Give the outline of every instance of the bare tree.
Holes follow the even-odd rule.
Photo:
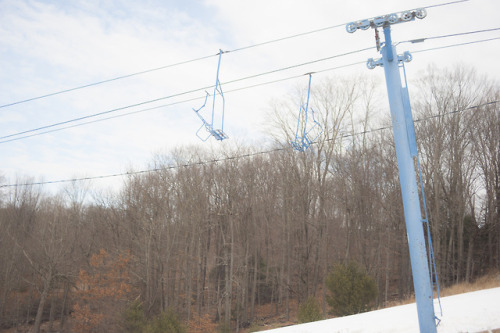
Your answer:
[[[497,102],[493,102],[499,100],[500,93],[497,85],[491,84],[491,90],[483,94],[479,104],[483,104],[475,110],[475,116],[469,129],[473,146],[474,156],[480,178],[479,179],[478,192],[483,189],[484,195],[479,206],[480,208],[479,218],[477,222],[487,235],[486,237],[487,249],[486,256],[480,255],[488,258],[487,266],[491,268],[495,267],[500,268],[500,109]],[[471,241],[467,256],[466,277],[468,281],[473,272],[474,243],[474,239],[480,235],[476,234]],[[480,230],[476,228],[476,233]],[[476,263],[475,266],[481,266]]]
[[[417,116],[426,120],[419,123],[417,130],[422,158],[422,167],[429,196],[428,200],[436,253],[440,274],[446,283],[458,282],[471,275],[467,271],[467,248],[472,246],[473,238],[468,232],[472,232],[470,228],[466,228],[467,221],[477,225],[474,205],[477,188],[477,167],[474,150],[474,135],[471,136],[471,129],[476,127],[475,120],[476,116],[471,108],[481,103],[483,96],[487,96],[491,88],[487,81],[477,76],[473,70],[462,67],[458,67],[452,70],[440,70],[429,68],[419,83],[419,97],[414,107]]]

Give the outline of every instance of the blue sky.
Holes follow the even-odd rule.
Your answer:
[[[218,49],[227,51],[275,39],[378,15],[442,3],[436,0],[340,1],[336,0],[244,1],[227,0],[169,1],[44,1],[0,0],[0,105],[7,104],[91,83],[209,55],[215,55],[203,60],[7,107],[0,108],[0,137],[92,114],[143,102],[214,84]],[[154,154],[168,152],[181,145],[196,145],[208,149],[222,145],[211,139],[204,144],[194,135],[201,123],[192,110],[203,103],[203,99],[189,102],[10,142],[0,143],[0,173],[10,185],[26,175],[44,181],[119,173],[131,168],[146,169]],[[361,31],[350,35],[342,27],[222,55],[220,78],[224,91],[378,57],[376,51],[363,52],[349,57],[343,57],[224,86],[224,82],[374,45],[373,31]],[[392,39],[396,42],[410,39],[500,27],[498,17],[500,2],[496,0],[472,0],[462,3],[429,9],[426,19],[394,26]],[[225,128],[230,138],[221,147],[239,142],[251,142],[263,136],[261,129],[269,112],[271,100],[282,98],[297,86],[305,86],[308,80],[304,78],[226,94]],[[418,53],[407,67],[409,81],[430,64],[441,66],[465,64],[498,79],[500,40],[468,46]],[[500,31],[428,41],[420,44],[400,44],[398,51],[410,51],[500,36]],[[203,96],[204,92],[200,91],[112,113],[116,115]],[[350,75],[369,72],[363,64],[322,75]],[[370,73],[383,81],[383,71],[376,69]]]

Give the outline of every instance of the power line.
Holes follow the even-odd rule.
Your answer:
[[[494,104],[500,103],[500,100],[493,100],[495,101],[486,102],[482,104],[474,106],[473,106],[463,109],[451,111],[442,114],[432,115],[421,119],[417,119],[413,122],[417,122],[424,121],[445,116],[463,112],[472,110],[478,108],[487,106],[492,105],[496,105]]]
[[[83,125],[120,117],[118,116],[108,117],[99,120],[86,122],[82,124],[74,125],[33,134],[14,138],[13,137],[63,125],[116,112],[135,107],[156,102],[167,99],[213,88],[213,85],[159,98],[130,105],[80,117],[24,131],[11,134],[6,136],[0,137],[0,144],[20,140],[26,138],[54,132],[64,129],[76,127]],[[258,77],[291,69],[315,63],[361,52],[371,49],[375,47],[370,47],[361,49],[307,62],[278,69],[253,75],[225,82],[224,85]],[[412,53],[418,53],[453,47],[461,46],[491,41],[500,39],[499,37],[448,45],[420,50],[412,51]],[[174,103],[132,112],[122,115],[124,116],[169,106],[200,99],[198,97]],[[500,30],[500,28],[494,28],[485,30],[460,33],[458,34],[427,37],[426,39],[442,38],[487,31]],[[271,83],[278,82],[294,78],[294,77],[271,81]],[[246,89],[261,85],[259,84],[253,86],[241,88],[240,90]],[[326,70],[338,69],[336,67]],[[410,42],[413,40],[403,41]]]
[[[203,60],[217,56],[218,54],[213,54],[199,57],[162,66],[137,72],[123,75],[91,83],[46,94],[18,101],[0,105],[0,109],[32,101],[49,97],[99,85],[115,81],[153,72]],[[225,53],[233,53],[261,46],[279,42],[303,36],[337,28],[345,26],[346,23],[344,23],[326,27],[292,35],[271,40],[246,46],[227,51],[222,51]],[[443,6],[451,5],[468,1],[470,0],[460,0],[433,5],[425,7],[426,9]]]
[[[424,52],[431,51],[448,48],[453,47],[462,46],[467,45],[474,44],[491,41],[500,39],[500,37],[496,37],[492,38],[475,41],[467,42],[442,46],[431,48],[420,50],[413,51],[412,53],[419,53]]]
[[[14,141],[13,139],[7,140],[3,140],[10,138],[33,132],[35,132],[50,128],[67,124],[74,122],[83,120],[112,113],[119,111],[152,103],[185,95],[192,93],[206,90],[214,87],[213,85],[187,91],[142,102],[105,111],[80,117],[56,123],[51,124],[28,130],[23,131],[0,137],[0,143],[6,143],[4,142]],[[267,75],[300,67],[328,60],[369,50],[375,47],[370,47],[352,51],[303,63],[285,67],[237,79],[225,82],[224,85],[230,84]]]
[[[58,180],[37,182],[17,184],[12,184],[0,185],[0,188],[30,186],[63,183],[110,178],[117,177],[128,176],[147,173],[156,172],[164,170],[170,170],[199,165],[206,165],[231,160],[251,157],[266,154],[270,154],[274,152],[282,151],[292,148],[289,146],[278,148],[233,156],[217,159],[182,164],[180,165],[172,165],[160,168],[156,168],[144,170],[96,176]],[[472,110],[482,107],[500,103],[500,99],[477,105],[440,114],[428,116],[423,118],[417,119],[413,122],[419,122],[454,114]],[[354,136],[367,134],[386,130],[391,128],[391,126],[387,126],[374,129],[367,130],[359,132],[346,134],[346,133],[340,135],[340,138],[352,137]],[[334,139],[329,139],[326,141],[330,141]]]
[[[423,42],[426,40],[439,39],[444,38],[455,37],[473,34],[495,31],[496,31],[500,30],[500,28],[493,28],[489,29],[486,29],[473,31],[458,33],[444,35],[429,37],[424,38],[420,38],[399,42],[402,43],[418,43]]]
[[[226,82],[223,84],[228,84],[233,83],[244,80],[259,77],[265,75],[271,74],[299,67],[316,63],[340,57],[354,54],[362,52],[376,48],[374,47],[365,47],[367,48],[360,49],[339,54],[332,56],[311,61],[307,62],[278,69],[258,74]]]
[[[134,175],[155,172],[166,170],[177,169],[185,167],[189,167],[199,165],[204,165],[227,161],[231,160],[251,157],[259,155],[269,154],[274,152],[281,151],[285,150],[287,148],[276,148],[264,151],[260,151],[252,153],[243,154],[235,156],[231,156],[223,158],[189,163],[178,165],[173,165],[167,166],[160,168],[156,168],[138,171],[134,171],[121,173],[88,177],[77,178],[61,180],[47,181],[18,184],[0,185],[0,188],[9,187],[31,186],[52,184],[73,182],[118,177]]]
[[[282,41],[290,39],[307,35],[332,29],[345,26],[345,23],[341,24],[339,24],[323,28],[313,30],[302,33],[300,33],[293,35],[276,39],[247,46],[238,48],[231,51],[226,51],[229,52],[235,52],[244,50],[256,47],[265,45]]]
[[[95,117],[116,112],[119,111],[152,103],[167,99],[184,95],[191,93],[200,91],[208,89],[214,86],[207,86],[205,87],[191,90],[163,97],[158,98],[151,100],[145,101],[138,103],[101,112],[80,117],[64,121],[43,126],[33,129],[27,130],[20,132],[1,137],[0,139],[5,139],[20,135],[38,131],[62,125]],[[0,141],[0,143],[8,142],[14,140],[6,140],[4,141]]]
[[[78,90],[111,82],[135,76],[152,72],[181,65],[190,63],[206,59],[217,55],[219,54],[215,54],[192,59],[176,63],[155,68],[133,73],[120,76],[113,78],[100,81],[92,83],[55,92],[15,102],[9,103],[4,105],[0,105],[0,109],[32,101],[49,97]]]
[[[162,105],[121,114],[99,119],[77,124],[54,129],[10,139],[8,140],[0,141],[0,144],[32,137],[36,136],[55,132],[67,129],[72,128],[78,127],[90,124],[108,120],[145,112],[162,108],[168,107],[193,101],[198,100],[203,100],[205,96],[196,97],[180,101]],[[307,74],[302,74],[293,76],[252,85],[238,88],[226,91],[225,94],[228,94],[234,92],[253,88],[266,85],[272,84],[302,77]],[[313,72],[310,74],[317,74],[325,72],[348,67],[365,63],[365,61],[360,61],[362,62],[357,62],[325,69]]]
[[[444,6],[456,4],[470,1],[468,0],[456,0],[458,1],[453,1],[445,3],[444,3],[433,5],[427,6],[423,8],[427,8],[426,9],[432,8]]]
[[[119,80],[152,72],[174,67],[207,59],[218,55],[219,53],[216,54],[208,55],[159,67],[124,75],[100,81],[58,91],[51,93],[14,102],[3,105],[0,105],[0,109],[28,102],[53,96],[99,85]],[[255,44],[242,47],[227,51],[223,51],[223,53],[232,53],[282,41],[315,33],[345,26],[345,23],[331,26],[288,36]]]
[[[500,100],[495,100],[478,105],[469,107],[468,108],[451,111],[445,113],[429,116],[422,118],[416,119],[415,118],[414,123],[426,121],[432,119],[446,116],[471,110],[490,105],[492,105],[496,104],[500,102]],[[393,127],[391,126],[384,126],[386,127],[382,127],[374,129],[367,130],[355,133],[349,134],[345,134],[341,136],[342,138],[346,137],[350,137],[360,135],[368,134],[381,131],[384,130],[390,129]]]

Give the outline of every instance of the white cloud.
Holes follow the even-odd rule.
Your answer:
[[[87,1],[55,2],[0,0],[0,105],[52,92],[203,56],[215,55],[207,59],[6,108],[0,109],[0,136],[146,101],[215,84],[218,48],[225,51],[388,12],[434,4],[431,0],[386,1],[379,3],[364,1],[246,1],[220,0],[192,1]],[[0,143],[3,170],[10,175],[16,170],[32,175],[45,175],[45,179],[65,179],[77,173],[93,175],[121,172],[131,163],[139,167],[147,165],[152,152],[170,149],[179,144],[199,142],[194,133],[201,124],[192,109],[202,104],[199,100],[9,143]],[[232,84],[223,84],[229,81],[374,45],[373,31],[346,34],[344,26],[312,34],[222,55],[220,78],[225,91],[363,60],[370,56],[377,57],[376,51],[339,58]],[[479,0],[433,9],[425,20],[394,27],[393,34],[396,40],[496,27],[499,4],[496,0]],[[226,94],[226,129],[232,140],[252,140],[259,136],[271,99],[284,97],[297,84],[305,86],[308,80],[304,78]],[[497,60],[499,45],[498,41],[480,46],[415,54],[414,61],[406,68],[411,78],[431,61],[443,65],[457,61],[472,64],[482,72],[499,73],[500,67]],[[202,96],[201,91],[107,114],[111,116]],[[435,40],[420,44],[404,44],[410,51],[443,44],[441,40]],[[334,72],[343,75],[368,71],[361,65]],[[318,75],[313,77],[313,84],[325,76]],[[373,72],[383,81],[383,71]],[[479,37],[473,35],[459,40],[472,40]]]

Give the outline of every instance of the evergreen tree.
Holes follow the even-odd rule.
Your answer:
[[[300,305],[298,309],[298,321],[301,323],[305,323],[310,322],[317,321],[322,319],[322,316],[320,307],[316,300],[313,296],[309,296],[306,302]]]
[[[378,292],[376,284],[373,278],[366,273],[360,266],[353,262],[346,264],[339,264],[335,265],[329,274],[326,281],[326,285],[329,292],[327,296],[327,302],[332,308],[333,315],[342,316],[354,314],[362,312],[369,311],[377,296]]]
[[[134,301],[124,313],[124,326],[126,332],[142,332],[147,325],[147,321],[142,305],[139,301]]]
[[[152,323],[148,325],[144,331],[144,333],[184,333],[187,331],[180,321],[176,313],[170,307],[166,311],[161,313]]]

